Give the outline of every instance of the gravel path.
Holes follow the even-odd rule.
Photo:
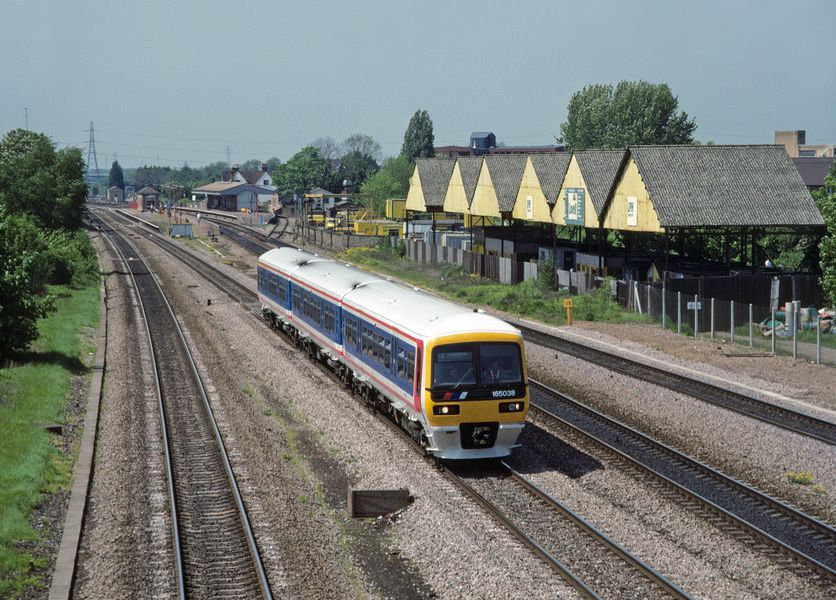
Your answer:
[[[122,265],[111,258],[109,247],[97,238],[96,245],[102,255],[107,275],[109,318],[107,363],[89,505],[82,533],[74,595],[79,598],[169,598],[177,589],[169,565],[173,564],[169,541],[170,523],[160,435],[159,415],[148,358],[149,347],[131,285]]]
[[[207,308],[206,299],[220,294],[198,277],[144,242],[155,266],[166,269],[161,278],[195,347],[201,371],[207,374],[208,390],[245,497],[270,578],[287,596],[318,598],[381,596],[395,598],[436,596],[455,598],[463,596],[524,598],[547,597],[576,597],[565,585],[479,509],[444,480],[405,443],[372,418],[361,405],[276,334],[231,302],[219,300]],[[391,522],[359,523],[346,519],[344,509],[349,486],[367,489],[408,488],[416,498],[414,504]],[[253,286],[253,280],[238,276]]]

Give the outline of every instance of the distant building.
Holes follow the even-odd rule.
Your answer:
[[[478,156],[492,154],[527,154],[549,152],[565,152],[565,146],[561,144],[542,146],[497,146],[495,133],[490,132],[472,132],[469,146],[441,146],[433,148],[435,153],[449,158],[454,158],[466,156]]]
[[[836,156],[836,144],[806,144],[806,130],[778,131],[776,129],[774,137],[775,144],[784,146],[788,155],[793,158],[798,157],[828,157],[832,158]]]
[[[234,182],[245,183],[258,186],[268,191],[259,194],[258,203],[262,206],[270,204],[273,195],[277,189],[269,172],[267,164],[262,164],[260,171],[241,171],[238,165],[234,165],[231,170],[225,170],[222,175],[222,182]]]
[[[115,203],[122,203],[124,200],[124,194],[121,188],[117,186],[113,186],[107,189],[107,201]]]
[[[801,157],[793,157],[792,160],[799,172],[805,185],[811,190],[824,186],[824,180],[833,164],[836,159],[829,157],[813,157],[803,156]]]
[[[136,193],[137,201],[137,209],[142,210],[149,208],[154,208],[158,206],[160,199],[159,192],[152,187],[146,186],[141,189]]]
[[[222,210],[239,212],[244,210],[249,211],[254,211],[269,204],[273,192],[261,186],[237,181],[228,181],[226,182],[215,182],[192,189],[192,198],[194,202],[201,201],[204,209],[211,210]]]

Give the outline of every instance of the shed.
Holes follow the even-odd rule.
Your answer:
[[[456,159],[443,205],[444,211],[450,213],[469,214],[470,206],[477,183],[483,160],[482,156],[464,156]]]
[[[107,189],[107,201],[115,203],[122,203],[124,200],[124,194],[121,188],[117,186],[112,186]]]
[[[418,158],[412,175],[410,179],[410,185],[406,203],[406,210],[417,212],[443,212],[445,198],[454,166],[455,160],[447,158]]]
[[[507,155],[486,155],[484,160],[470,209],[471,214],[486,217],[509,217],[513,211],[528,158],[526,154],[511,154]]]
[[[619,171],[617,182],[605,209],[604,227],[610,229],[653,232],[693,228],[797,228],[823,225],[823,220],[814,201],[794,165],[781,145],[684,145],[680,146],[642,146],[630,147]]]
[[[159,192],[152,187],[148,186],[145,186],[136,193],[137,199],[137,207],[139,210],[143,210],[147,208],[155,208],[159,203],[160,199]]]
[[[552,216],[555,223],[561,225],[573,225],[596,228],[600,225],[603,211],[613,187],[626,151],[622,150],[591,150],[574,152],[570,160],[555,200]]]
[[[528,156],[512,214],[513,218],[522,220],[546,223],[552,223],[552,206],[555,201],[567,168],[570,158],[569,153],[539,153]]]

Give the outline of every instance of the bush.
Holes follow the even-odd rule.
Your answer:
[[[41,232],[35,225],[31,218],[23,216],[9,216],[0,211],[0,339],[4,340],[0,348],[0,359],[8,359],[16,353],[25,350],[38,335],[37,320],[53,310],[54,298],[46,292],[46,284],[53,269],[49,255],[49,247]]]
[[[574,298],[574,317],[579,320],[594,321],[619,321],[621,315],[619,306],[613,299],[611,295],[611,286],[609,280],[604,280],[599,288],[589,294],[576,296]]]
[[[538,265],[538,282],[543,290],[550,290],[554,289],[555,273],[554,263],[551,261],[540,261]]]

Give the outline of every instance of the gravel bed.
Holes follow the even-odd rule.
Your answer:
[[[695,377],[700,378],[699,373],[716,376],[746,387],[743,391],[766,400],[818,415],[823,418],[836,421],[836,393],[836,368],[802,361],[793,362],[790,356],[747,356],[748,348],[730,344],[721,339],[694,339],[649,325],[585,322],[574,328],[549,328],[574,336],[583,336],[590,344],[605,343],[660,360],[672,366],[696,370]],[[712,382],[712,378],[704,377],[705,381]]]
[[[536,498],[504,473],[475,468],[472,473],[461,473],[467,482],[511,519],[530,537],[570,570],[576,576],[602,598],[624,599],[652,597],[662,595],[662,590],[634,568],[543,500]]]
[[[562,581],[444,479],[405,442],[375,420],[364,407],[276,334],[231,302],[220,300],[206,307],[206,297],[220,298],[216,290],[158,250],[148,248],[155,265],[166,268],[162,280],[194,345],[201,371],[208,374],[208,390],[247,503],[271,582],[280,581],[284,594],[295,597],[436,596],[455,598],[465,595],[518,598],[577,596]],[[366,489],[409,488],[416,501],[390,522],[361,526],[345,518],[344,506],[349,486]],[[242,274],[237,275],[252,286],[255,282]]]
[[[832,523],[836,517],[832,495],[836,490],[836,466],[833,447],[823,443],[656,386],[627,377],[578,359],[532,344],[526,344],[527,356],[531,376],[632,426],[733,476],[773,495],[789,501],[825,521]],[[811,487],[791,483],[786,476],[787,471],[813,471],[815,482],[826,487],[826,494],[815,494]]]
[[[76,598],[169,598],[176,590],[170,541],[170,521],[157,400],[154,392],[147,339],[129,279],[124,273],[124,266],[110,256],[109,247],[98,238],[96,242],[107,276],[109,318],[105,376],[90,496],[82,533],[74,591]]]
[[[533,417],[521,436],[522,447],[512,456],[511,464],[541,487],[696,598],[761,598],[768,599],[803,598],[829,598],[831,593],[812,576],[799,576],[766,556],[746,537],[711,524],[705,517],[684,506],[662,486],[653,484],[643,476],[635,474],[605,453],[586,447],[586,442],[566,436],[562,439],[550,432],[547,425]]]

